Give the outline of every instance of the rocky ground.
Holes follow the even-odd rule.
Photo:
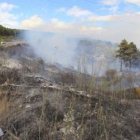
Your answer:
[[[56,66],[50,64],[46,64],[42,59],[37,57],[31,48],[26,44],[21,44],[16,44],[9,47],[1,47],[0,52],[0,127],[3,133],[0,137],[1,140],[140,140],[140,100],[136,96],[134,89],[124,90],[126,91],[106,92],[105,90],[96,88],[90,92],[90,90],[82,91],[71,83],[77,84],[70,74],[60,78],[60,74],[71,70],[61,68],[61,69]],[[76,72],[72,71],[70,72],[76,75]],[[71,80],[69,81],[65,79],[66,77]],[[127,96],[131,94],[132,96]]]

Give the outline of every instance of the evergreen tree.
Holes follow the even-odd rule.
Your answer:
[[[12,29],[4,27],[1,25],[0,26],[0,36],[14,36],[15,37],[23,31],[24,30]]]
[[[140,65],[139,63],[140,57],[140,53],[135,44],[132,42],[128,44],[128,43],[125,39],[119,44],[118,48],[119,46],[119,49],[117,51],[116,57],[120,59],[121,61],[121,66],[120,71],[122,71],[122,66],[124,62],[125,66],[130,68],[130,70],[132,66]]]
[[[125,61],[125,52],[128,48],[128,46],[129,46],[127,41],[125,39],[123,40],[122,41],[118,47],[120,48],[117,50],[117,54],[116,57],[120,59],[120,63],[121,67],[120,65],[120,71],[122,71],[123,61]]]
[[[135,64],[138,58],[138,50],[136,46],[133,42],[131,42],[128,47],[126,51],[125,52],[125,62],[126,66],[130,67],[131,70],[132,65]]]

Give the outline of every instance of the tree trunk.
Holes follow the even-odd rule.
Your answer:
[[[122,57],[121,60],[121,64],[120,71],[122,71]]]

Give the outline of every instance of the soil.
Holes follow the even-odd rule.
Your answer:
[[[22,67],[7,67],[1,62],[0,76],[2,74],[0,81],[0,101],[6,96],[9,104],[6,110],[3,114],[0,114],[0,127],[4,133],[4,135],[0,137],[1,140],[140,140],[140,100],[133,96],[133,98],[125,97],[127,98],[122,98],[122,96],[113,96],[112,98],[112,93],[103,94],[101,91],[95,91],[91,94],[92,93],[83,92],[73,88],[67,85],[65,86],[59,84],[59,81],[55,81],[55,79],[60,72],[62,73],[62,69],[57,68],[57,72],[49,69],[53,66],[43,63],[39,63],[38,59],[33,52],[29,54],[28,50],[29,50],[27,45],[25,50],[21,43],[20,54],[17,50],[17,46],[13,47],[13,51],[7,49],[8,57],[4,60],[11,60],[17,62]],[[22,51],[22,47],[24,49],[23,54]],[[8,76],[8,80],[4,78]],[[126,92],[130,92],[128,89]],[[3,51],[1,49],[1,54]]]

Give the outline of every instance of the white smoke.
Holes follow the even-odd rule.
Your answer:
[[[24,35],[25,39],[29,44],[35,51],[37,55],[43,58],[46,62],[55,63],[59,63],[66,67],[75,65],[74,59],[76,46],[76,42],[75,40],[64,35],[50,33],[46,33],[31,31],[26,31]]]
[[[81,37],[77,38],[60,34],[42,32],[34,31],[27,31],[24,33],[24,37],[27,42],[34,50],[36,54],[48,63],[54,63],[52,64],[58,63],[65,67],[71,67],[71,66],[75,69],[79,69],[79,65],[80,64],[81,69],[82,73],[83,71],[84,73],[86,68],[86,72],[94,74],[101,75],[103,74],[105,70],[113,67],[116,68],[116,63],[114,64],[115,66],[110,66],[110,60],[109,62],[107,57],[106,59],[104,55],[105,54],[104,50],[100,50],[101,48],[100,46],[99,49],[95,50],[94,51],[89,48],[89,52],[93,53],[93,56],[92,56],[94,60],[92,64],[90,62],[89,64],[88,55],[86,59],[84,53],[83,55],[79,57],[77,53],[77,51],[81,51],[79,50],[77,50],[78,41],[80,41]],[[111,50],[109,50],[107,51],[108,55],[112,53]],[[100,52],[103,53],[99,55],[97,58],[96,54]],[[86,52],[82,52],[85,53],[87,56]],[[95,42],[97,41],[95,40],[94,40]],[[80,58],[80,63],[79,60]]]

